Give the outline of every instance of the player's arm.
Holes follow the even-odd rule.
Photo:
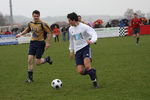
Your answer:
[[[16,38],[20,37],[26,34],[30,31],[30,28],[28,26],[24,31],[19,34],[16,35]]]
[[[45,41],[46,41],[46,47],[45,45],[46,49],[50,47],[50,43],[51,37],[52,32],[49,26],[45,23],[44,22],[43,28],[44,26],[44,31],[48,32],[47,33],[47,37]]]
[[[70,59],[73,59],[74,57],[74,46],[73,39],[72,35],[68,35],[70,36],[69,43],[70,41],[69,47],[70,55]],[[70,32],[69,31],[69,33],[70,33]]]
[[[130,23],[130,26],[133,27],[133,18]]]
[[[142,21],[139,19],[139,22],[140,26],[144,25]]]
[[[86,31],[91,37],[91,39],[86,41],[88,42],[86,43],[91,44],[96,43],[98,36],[97,38],[97,34],[96,31],[92,28],[88,26],[87,25]]]

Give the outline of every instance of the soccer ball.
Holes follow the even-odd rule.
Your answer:
[[[59,79],[55,79],[51,82],[51,86],[55,89],[63,88],[62,87],[62,81]]]

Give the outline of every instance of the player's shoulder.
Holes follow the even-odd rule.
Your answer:
[[[86,26],[86,24],[80,22],[79,25],[82,26]]]
[[[29,21],[28,24],[29,25],[35,23],[33,21]]]
[[[48,23],[43,21],[41,21],[42,24],[48,26]]]
[[[69,31],[70,31],[75,27],[71,26],[69,27]]]
[[[82,27],[89,28],[90,26],[84,23],[80,23],[81,28]]]
[[[34,26],[34,22],[33,21],[29,21],[27,25],[28,25],[29,29],[30,28]]]
[[[83,23],[80,23],[80,28],[82,28],[84,30],[92,29],[93,28],[88,25]]]
[[[47,22],[41,21],[41,23],[42,23],[44,27],[48,27],[49,29],[49,26]]]

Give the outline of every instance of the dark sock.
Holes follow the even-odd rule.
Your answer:
[[[136,43],[138,44],[139,42],[139,38],[138,36]]]
[[[28,79],[33,80],[33,71],[32,70],[28,70]]]
[[[92,82],[96,81],[96,70],[92,68],[93,69],[88,70],[88,73],[92,81]]]
[[[57,37],[58,43],[59,41],[59,37]]]

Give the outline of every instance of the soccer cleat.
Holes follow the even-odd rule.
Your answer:
[[[35,82],[33,80],[29,79],[28,79],[24,82],[29,83]]]
[[[97,80],[96,69],[93,68],[93,70],[95,74],[95,78],[96,78],[93,82],[93,87],[95,88],[99,88],[98,83],[97,85]]]
[[[45,61],[52,65],[53,62],[51,58],[49,57],[51,56],[49,56],[45,58],[47,60]]]
[[[95,88],[99,88],[99,87],[96,81],[94,82],[93,83],[93,87]]]

